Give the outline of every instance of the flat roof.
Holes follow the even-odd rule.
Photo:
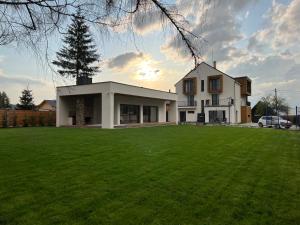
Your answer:
[[[112,83],[122,85],[138,88],[140,88],[153,91],[164,92],[162,93],[177,94],[174,92],[170,92],[156,89],[150,88],[145,87],[141,86],[132,85],[124,83],[117,82],[111,81],[106,81],[102,82],[97,82],[89,84],[79,85],[73,85],[59,86],[55,88],[59,88],[72,87],[82,86],[86,86],[98,84]]]

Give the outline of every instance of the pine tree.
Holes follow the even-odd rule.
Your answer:
[[[10,106],[10,101],[6,93],[4,92],[0,92],[0,108],[9,108]]]
[[[80,85],[80,80],[87,80],[91,78],[98,70],[98,66],[93,66],[92,64],[99,60],[99,56],[96,52],[95,45],[93,44],[93,40],[89,31],[89,27],[85,23],[84,17],[78,11],[76,16],[72,20],[72,22],[68,29],[67,33],[63,40],[65,46],[57,53],[57,60],[54,60],[52,63],[58,67],[59,67],[58,72],[61,76],[76,78],[76,83]]]
[[[22,91],[22,95],[19,97],[20,101],[20,104],[16,105],[18,106],[18,108],[26,110],[32,110],[34,109],[34,105],[32,93],[32,90],[30,90],[27,88]]]

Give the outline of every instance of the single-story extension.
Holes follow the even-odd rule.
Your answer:
[[[111,128],[125,126],[129,124],[158,123],[177,123],[178,119],[177,100],[177,95],[174,93],[157,90],[109,81],[110,82],[102,82],[83,85],[77,85],[57,87],[57,107],[56,126],[86,126],[84,125],[98,126],[104,128]]]

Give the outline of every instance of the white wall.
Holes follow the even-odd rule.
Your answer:
[[[114,117],[114,124],[119,126],[120,122],[120,110],[119,112],[120,104],[140,105],[140,109],[144,106],[157,106],[158,108],[158,122],[166,122],[166,105],[167,101],[163,100],[146,98],[138,97],[134,96],[124,95],[115,94],[115,100],[114,105],[115,109],[119,110],[115,110]],[[142,120],[142,115],[140,115]],[[173,121],[174,122],[177,120]]]
[[[229,98],[235,99],[234,105],[230,110],[230,121],[234,123],[240,123],[240,108],[241,101],[240,86],[235,80],[224,73],[215,69],[204,63],[201,63],[197,68],[192,71],[187,75],[184,78],[192,78],[196,77],[197,85],[197,93],[194,98],[197,102],[197,106],[195,110],[195,114],[192,116],[187,114],[187,120],[195,122],[197,119],[197,114],[201,112],[201,100],[204,100],[204,105],[206,100],[209,100],[211,105],[212,99],[211,95],[208,91],[208,83],[207,85],[208,76],[223,75],[223,92],[219,94],[220,103],[229,101]],[[178,102],[183,101],[187,101],[187,96],[183,94],[183,79],[182,79],[175,85],[178,98]],[[204,80],[204,92],[201,92],[201,80]],[[236,119],[236,115],[235,111],[239,111],[237,112],[238,117]],[[205,113],[206,120],[209,115]],[[178,110],[192,110],[194,109],[184,109]],[[206,109],[205,112],[209,112]],[[228,112],[228,107],[226,109]],[[212,110],[210,106],[210,110]]]

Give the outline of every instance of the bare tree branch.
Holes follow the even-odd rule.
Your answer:
[[[193,40],[199,37],[187,29],[187,23],[184,17],[179,14],[175,6],[170,4],[164,3],[163,0],[4,0],[0,0],[0,45],[6,45],[15,42],[28,44],[33,43],[34,46],[37,41],[45,39],[54,32],[64,33],[66,26],[66,22],[71,18],[76,16],[76,11],[80,9],[84,13],[86,21],[97,26],[112,28],[129,24],[135,14],[139,12],[151,12],[151,10],[158,10],[162,14],[161,18],[169,24],[175,29],[193,58],[196,66],[199,59],[199,55],[198,46],[194,46]]]

